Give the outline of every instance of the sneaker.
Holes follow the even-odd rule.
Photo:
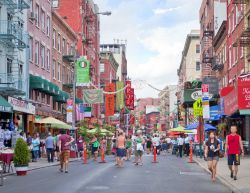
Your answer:
[[[230,177],[233,178],[234,176],[233,177],[233,173],[232,171]]]
[[[138,163],[135,163],[135,166],[138,166]]]
[[[63,169],[60,168],[59,171],[62,172],[63,172]]]
[[[65,171],[65,173],[68,173],[68,171]]]
[[[237,176],[234,176],[234,180],[237,180]]]

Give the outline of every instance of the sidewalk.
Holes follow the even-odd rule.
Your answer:
[[[29,171],[34,170],[40,169],[48,167],[57,166],[61,163],[57,161],[56,161],[52,163],[48,163],[47,159],[46,158],[42,158],[37,161],[39,162],[30,162],[29,165],[28,169]],[[3,176],[6,176],[15,174],[15,169],[13,165],[12,166],[12,167],[14,171],[12,172],[11,168],[10,171],[10,173],[4,173]],[[70,161],[71,162],[79,160],[78,158],[71,158]]]
[[[250,158],[249,156],[242,159],[241,160],[241,164],[239,167],[238,180],[236,181],[230,178],[230,172],[228,168],[227,161],[227,159],[225,158],[220,159],[217,169],[218,169],[217,174],[217,178],[224,184],[230,188],[235,192],[233,193],[250,193]],[[195,157],[194,156],[194,161],[196,162],[203,168],[207,171],[208,171],[207,166],[207,162],[202,159]]]

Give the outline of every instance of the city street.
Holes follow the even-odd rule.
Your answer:
[[[70,193],[96,193],[100,192],[105,193],[169,193],[230,193],[232,192],[219,182],[211,183],[209,174],[208,174],[196,164],[189,164],[185,158],[181,159],[171,155],[166,156],[160,156],[158,164],[151,164],[153,156],[147,156],[145,157],[143,166],[135,166],[130,162],[126,162],[124,168],[116,168],[112,158],[106,164],[102,164],[91,162],[84,166],[79,160],[71,163],[70,171],[68,174],[60,173],[57,166],[50,167],[38,170],[30,171],[26,177],[8,176],[3,187],[0,187],[0,192],[9,193],[17,193],[21,192],[30,193]]]

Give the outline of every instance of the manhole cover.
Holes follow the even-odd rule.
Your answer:
[[[180,172],[180,175],[184,175],[197,176],[201,176],[206,174],[199,172]]]
[[[110,188],[106,186],[88,186],[90,187],[86,187],[86,189],[93,190],[107,190]]]

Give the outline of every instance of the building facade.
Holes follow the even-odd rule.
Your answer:
[[[73,1],[63,0],[53,0],[53,7],[65,20],[68,24],[78,36],[77,47],[77,54],[80,58],[80,56],[85,56],[90,62],[90,69],[91,83],[97,87],[101,86],[100,85],[99,67],[100,65],[99,57],[100,37],[100,28],[99,9],[97,5],[95,4],[93,0],[77,0]],[[100,116],[100,105],[93,105],[92,110],[92,116],[99,118]],[[82,99],[82,88],[78,88],[77,96]]]
[[[51,79],[50,77],[52,83],[59,87],[59,92],[60,92],[58,96],[53,96],[53,102],[52,108],[56,118],[65,119],[66,100],[73,97],[72,95],[73,89],[72,91],[73,86],[74,72],[74,60],[73,58],[75,54],[76,45],[77,41],[77,36],[71,28],[59,14],[54,10],[52,10],[52,58],[51,75]]]
[[[125,82],[127,78],[127,67],[126,50],[126,44],[121,44],[115,43],[117,44],[102,44],[100,47],[101,52],[104,52],[109,51],[113,53],[115,59],[119,65],[118,67],[117,74],[117,78],[119,81],[123,81],[125,84]]]

